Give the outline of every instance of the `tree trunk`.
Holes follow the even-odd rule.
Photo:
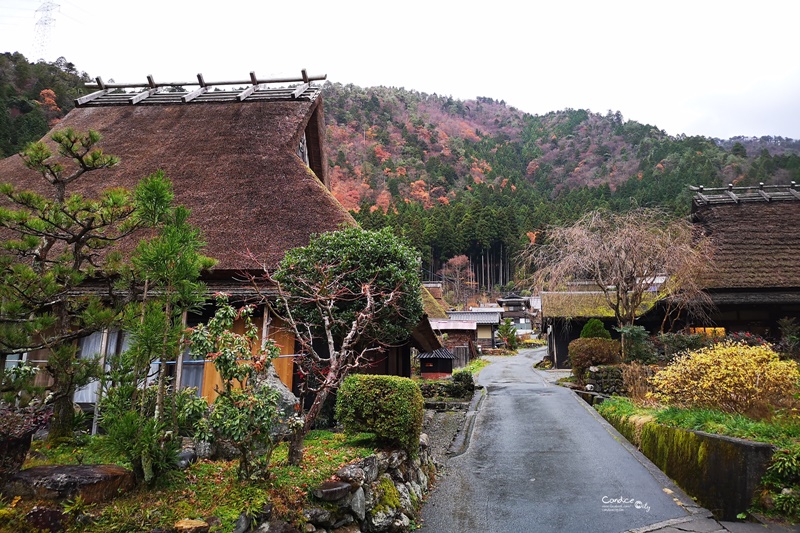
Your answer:
[[[289,439],[288,461],[291,466],[298,466],[303,462],[304,444],[304,439],[306,431],[303,425],[293,431]]]
[[[302,463],[303,457],[303,441],[305,437],[311,429],[329,394],[329,390],[326,386],[318,391],[301,427],[293,432],[289,441],[289,455],[288,460],[290,465],[298,466]]]
[[[75,390],[69,390],[55,399],[53,403],[53,417],[51,418],[47,441],[51,443],[55,442],[59,439],[73,437],[74,409],[72,398]]]

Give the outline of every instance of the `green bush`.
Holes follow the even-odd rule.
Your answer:
[[[352,375],[347,378],[339,389],[336,406],[336,417],[347,433],[372,432],[381,440],[393,445],[397,445],[414,455],[418,449],[424,410],[424,400],[419,388],[411,379],[394,376],[372,375]]]
[[[583,327],[580,334],[580,338],[596,338],[611,339],[611,334],[605,327],[602,321],[596,318],[591,318]]]
[[[684,352],[701,349],[710,345],[711,341],[706,335],[700,334],[665,333],[657,335],[657,347],[659,354],[658,356],[659,360],[668,362],[672,360],[675,356]]]
[[[453,398],[467,398],[473,394],[475,387],[473,376],[471,372],[464,370],[460,370],[453,372],[451,380],[445,381],[445,391],[447,395]]]
[[[620,345],[619,341],[601,338],[580,338],[572,341],[568,347],[569,358],[571,363],[573,375],[579,380],[582,380],[585,372],[589,367],[595,365],[620,363]]]
[[[622,358],[627,362],[638,362],[644,364],[654,364],[657,360],[656,348],[650,339],[649,334],[643,326],[637,325],[629,325],[613,328],[621,334],[622,342]]]

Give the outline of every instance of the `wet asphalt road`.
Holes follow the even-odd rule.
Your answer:
[[[532,369],[533,363],[542,358],[542,350],[527,350],[514,357],[497,358],[479,374],[478,382],[486,387],[467,451],[447,462],[445,472],[422,509],[422,531],[435,533],[496,532],[573,532],[618,533],[675,518],[687,517],[687,511],[672,498],[679,490],[645,458],[620,442],[621,437],[586,404],[568,389],[548,383],[545,374]]]

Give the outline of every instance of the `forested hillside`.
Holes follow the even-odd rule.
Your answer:
[[[74,106],[74,99],[88,92],[83,84],[90,79],[86,73],[78,73],[74,65],[62,57],[52,63],[29,63],[21,53],[1,53],[0,58],[0,157],[6,157],[21,151],[27,143],[38,140]]]
[[[327,147],[336,197],[368,228],[394,227],[420,249],[429,276],[435,276],[453,256],[466,255],[479,286],[487,288],[512,282],[516,254],[550,224],[570,222],[589,210],[601,207],[622,211],[634,206],[658,206],[679,216],[689,213],[691,195],[689,185],[719,186],[800,181],[800,142],[778,137],[719,139],[668,135],[654,126],[625,120],[618,110],[602,114],[570,109],[534,116],[487,97],[466,101],[394,88],[369,88],[327,83],[324,91],[328,137]]]
[[[435,278],[452,258],[464,256],[447,267],[471,271],[479,288],[508,288],[513,284],[516,255],[549,225],[570,222],[589,210],[603,206],[620,212],[634,206],[659,206],[679,216],[688,213],[691,196],[688,185],[720,186],[729,183],[740,185],[800,181],[800,141],[778,137],[719,139],[668,135],[656,127],[625,119],[618,110],[602,113],[570,109],[533,116],[487,96],[465,101],[403,89],[326,83],[323,92],[327,130],[327,149],[334,194],[366,228],[392,227],[421,251],[426,277]],[[30,63],[20,54],[0,53],[0,156],[14,155],[29,142],[40,138],[73,107],[73,99],[88,92],[84,85],[90,77],[63,58],[51,63]]]

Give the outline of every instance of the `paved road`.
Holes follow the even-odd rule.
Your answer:
[[[571,532],[618,533],[676,519],[685,520],[690,515],[684,507],[692,502],[643,456],[620,441],[621,437],[588,406],[567,389],[549,383],[544,372],[535,371],[531,365],[542,357],[542,350],[527,350],[514,357],[498,358],[481,372],[478,382],[486,387],[486,394],[480,405],[467,451],[447,461],[445,477],[441,478],[422,510],[423,531],[438,533],[493,532]]]

